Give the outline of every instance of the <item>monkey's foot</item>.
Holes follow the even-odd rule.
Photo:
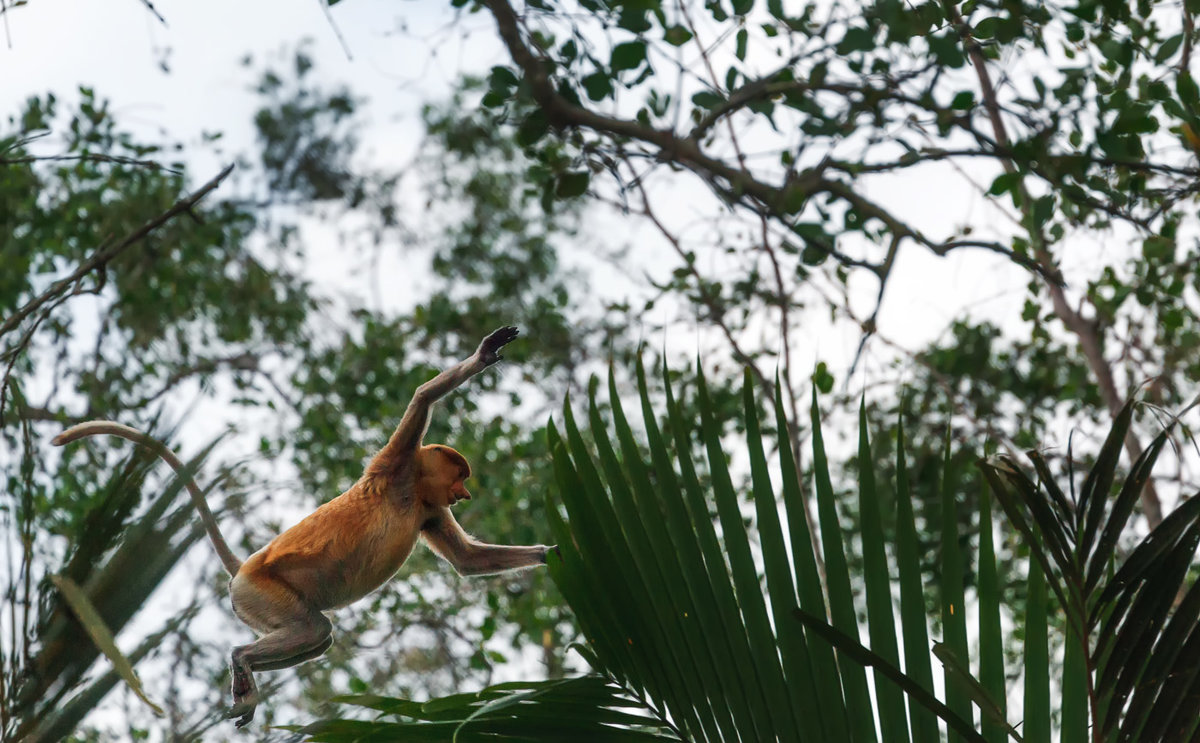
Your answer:
[[[236,728],[241,728],[248,724],[253,718],[256,707],[259,701],[258,691],[251,673],[239,668],[233,672],[232,693],[234,703],[226,718],[238,718],[235,724]]]
[[[249,723],[253,719],[258,701],[257,695],[254,694],[244,698],[236,699],[233,706],[226,715],[226,719],[238,718],[235,723],[235,727],[240,729]]]

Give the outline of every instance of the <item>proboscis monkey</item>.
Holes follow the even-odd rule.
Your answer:
[[[290,667],[323,654],[332,643],[331,623],[324,612],[348,605],[375,590],[397,573],[419,536],[462,575],[481,575],[544,564],[550,546],[505,546],[482,543],[465,533],[451,513],[450,506],[471,497],[463,483],[472,474],[467,459],[454,449],[438,444],[422,445],[433,403],[500,359],[499,350],[518,335],[516,327],[502,327],[485,338],[471,357],[449,368],[418,388],[387,445],[369,462],[362,477],[345,492],[325,504],[242,563],[226,543],[198,485],[190,476],[185,483],[216,552],[231,577],[230,592],[234,613],[260,636],[256,642],[235,648],[231,656],[233,707],[230,713],[239,728],[251,721],[258,699],[253,673]],[[110,421],[92,421],[69,428],[52,441],[57,446],[100,433],[118,436],[149,448],[183,476],[188,474],[183,464],[165,444],[132,428]]]

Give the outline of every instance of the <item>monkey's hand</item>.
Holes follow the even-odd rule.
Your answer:
[[[499,354],[499,350],[517,337],[519,330],[513,326],[504,326],[491,333],[481,343],[476,352],[476,357],[485,367],[493,365],[502,358]]]

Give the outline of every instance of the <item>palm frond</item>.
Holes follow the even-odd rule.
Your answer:
[[[821,555],[814,553],[801,480],[790,446],[778,445],[777,471],[771,469],[752,380],[747,376],[741,392],[749,467],[747,482],[739,486],[729,466],[724,429],[705,378],[698,374],[694,390],[699,421],[687,421],[664,373],[664,412],[652,403],[644,368],[637,371],[644,437],[635,436],[611,373],[608,386],[611,415],[606,421],[592,387],[585,430],[568,401],[559,424],[547,427],[558,487],[550,496],[550,521],[562,555],[549,561],[551,574],[577,615],[597,677],[497,687],[422,704],[394,699],[354,698],[349,703],[382,713],[378,720],[327,720],[298,730],[314,741],[383,740],[525,740],[529,741],[674,739],[699,742],[835,741],[901,743],[936,740],[938,718],[960,740],[986,743],[971,720],[970,695],[963,714],[934,697],[911,504],[903,486],[900,542],[894,551],[902,581],[903,643],[897,638],[892,600],[893,568],[885,544],[882,507],[870,463],[870,439],[864,427],[860,440],[859,507],[863,515],[867,629],[873,648],[862,646],[847,537],[841,528],[815,393],[812,408],[813,464]],[[1007,733],[1019,738],[981,687],[975,697]],[[781,399],[774,400],[775,425],[787,431]],[[901,644],[911,673],[900,669]],[[960,585],[955,611],[962,617]]]

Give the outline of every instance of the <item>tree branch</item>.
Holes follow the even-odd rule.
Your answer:
[[[550,76],[551,62],[530,48],[522,37],[519,20],[509,0],[480,0],[495,18],[499,35],[514,62],[523,71],[533,96],[550,123],[559,127],[588,129],[601,133],[636,140],[658,147],[660,158],[681,164],[708,181],[713,188],[736,202],[748,197],[757,202],[757,208],[787,224],[792,219],[786,206],[823,192],[847,200],[854,208],[867,209],[868,216],[876,216],[888,226],[901,229],[901,236],[912,239],[942,255],[956,247],[986,247],[1041,275],[1050,283],[1062,282],[1056,270],[998,244],[940,243],[907,226],[885,210],[853,192],[848,185],[822,177],[822,167],[806,171],[775,186],[761,181],[748,172],[706,154],[695,139],[640,123],[597,113],[574,104],[559,94]],[[830,247],[827,253],[845,265],[871,268],[878,276],[879,266],[845,256]],[[714,178],[724,181],[728,186],[712,182]]]
[[[1123,396],[1118,392],[1113,371],[1103,354],[1103,338],[1097,324],[1069,305],[1062,284],[1047,281],[1047,288],[1055,314],[1067,329],[1077,337],[1080,348],[1095,378],[1102,397],[1112,416],[1116,416],[1123,407]],[[996,90],[986,65],[986,59],[970,27],[962,17],[955,5],[948,0],[945,4],[948,16],[959,32],[977,76],[986,111],[992,126],[997,144],[1006,151],[1010,146],[1010,141],[1001,115]],[[1022,178],[1018,182],[1019,206],[1023,216],[1024,225],[1030,236],[1035,258],[1044,270],[1057,270],[1044,237],[1032,218],[1031,198]],[[1162,507],[1152,480],[1148,481],[1140,497],[1151,530],[1162,521]],[[1131,430],[1125,440],[1125,448],[1131,459],[1135,461],[1142,455],[1142,447]],[[1019,173],[1014,162],[1006,158],[1001,161],[1007,173]]]
[[[219,185],[234,170],[234,165],[230,164],[208,182],[192,193],[178,201],[171,207],[143,225],[118,243],[100,247],[71,274],[55,282],[45,291],[20,308],[0,326],[0,338],[10,332],[29,316],[50,301],[63,295],[89,273],[103,267],[113,258],[129,247],[141,241],[151,232],[180,214],[189,212],[200,200]]]
[[[597,113],[573,104],[558,94],[547,70],[550,62],[531,50],[522,38],[516,13],[506,0],[481,0],[493,15],[501,38],[514,62],[522,69],[529,83],[534,98],[551,124],[561,127],[579,127],[641,141],[658,147],[662,157],[687,167],[703,177],[716,176],[726,181],[734,193],[750,196],[774,212],[780,212],[785,195],[811,194],[811,181],[793,180],[781,187],[762,182],[746,172],[704,153],[695,141],[666,130]]]

